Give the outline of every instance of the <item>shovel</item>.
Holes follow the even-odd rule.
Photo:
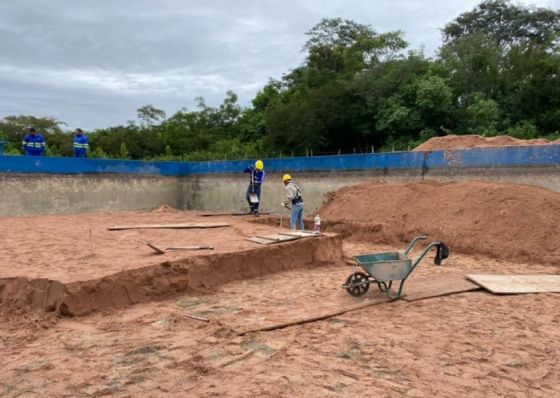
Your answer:
[[[249,201],[254,204],[259,203],[259,201],[258,196],[254,193],[250,193],[249,196]]]
[[[285,208],[291,211],[291,207],[289,207],[286,203],[282,202],[281,205],[281,207]],[[280,218],[280,227],[284,228],[283,227],[283,216],[281,213]]]

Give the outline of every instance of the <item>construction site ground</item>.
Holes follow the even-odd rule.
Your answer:
[[[470,397],[552,397],[560,390],[560,294],[496,295],[478,290],[415,301],[389,301],[373,286],[364,297],[352,298],[341,286],[354,269],[349,258],[354,254],[403,249],[406,244],[376,244],[351,236],[344,240],[341,261],[327,262],[328,254],[316,261],[299,261],[298,241],[271,245],[270,263],[281,257],[292,259],[297,268],[267,269],[260,275],[227,275],[232,282],[201,284],[148,301],[120,308],[104,307],[79,317],[63,317],[8,300],[0,305],[0,397],[77,396],[153,397],[166,396],[297,396]],[[154,212],[138,212],[10,218],[1,219],[0,277],[24,276],[32,278],[46,277],[73,283],[127,270],[149,267],[155,263],[245,252],[260,245],[246,241],[245,237],[279,231],[276,216],[255,224],[252,217],[199,217],[194,213],[165,209]],[[435,267],[429,255],[406,283],[405,294],[412,295],[440,276],[468,273],[558,274],[558,266],[503,260],[475,254],[453,253],[441,267]],[[146,230],[106,231],[107,226],[122,224],[195,222],[229,222],[231,227],[206,230]],[[276,330],[239,334],[254,328],[313,316],[370,301],[373,305],[322,320]],[[213,252],[176,252],[155,256],[143,241],[152,241],[165,246],[185,243],[214,245]],[[335,241],[324,246],[336,256]],[[271,267],[261,261],[254,267]],[[251,261],[248,254],[242,261]]]

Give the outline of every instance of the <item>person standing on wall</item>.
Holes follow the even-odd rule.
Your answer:
[[[258,215],[259,209],[260,200],[261,192],[261,187],[264,181],[265,176],[264,165],[262,160],[257,160],[254,165],[250,165],[243,171],[247,173],[251,173],[250,183],[247,190],[246,195],[246,199],[249,205],[250,209],[250,214]]]
[[[45,141],[42,135],[38,133],[36,128],[33,126],[29,126],[25,128],[27,133],[22,142],[23,152],[24,150],[24,155],[31,156],[44,156],[46,147]]]
[[[74,141],[73,145],[74,157],[83,158],[87,158],[87,153],[89,149],[88,139],[81,128],[77,128],[74,132]]]
[[[291,202],[290,227],[292,229],[297,229],[297,226],[300,226],[303,231],[305,229],[303,221],[303,201],[299,187],[292,181],[292,177],[288,174],[285,174],[282,179],[285,186],[285,191],[287,200],[283,202],[283,205],[288,208],[288,207]]]

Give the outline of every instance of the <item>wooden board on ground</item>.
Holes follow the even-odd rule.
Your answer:
[[[263,325],[254,325],[250,328],[238,331],[237,334],[241,336],[250,333],[264,331],[270,331],[289,327],[323,320],[368,307],[385,303],[390,300],[386,297],[382,296],[378,298],[364,300],[359,303],[349,306],[341,307],[333,306],[328,309],[330,310],[319,311],[315,311],[311,314],[302,314],[298,317],[292,320],[286,321],[280,323]]]
[[[495,294],[512,294],[535,293],[560,293],[560,275],[493,275],[467,274],[467,278],[491,292]]]
[[[146,245],[150,247],[152,249],[158,254],[165,254],[165,250],[162,248],[160,248],[150,243],[146,242]]]
[[[244,240],[250,241],[256,243],[268,245],[269,244],[275,244],[280,242],[278,241],[260,238],[258,237],[249,237],[251,238],[247,238]]]
[[[289,232],[281,232],[280,235],[294,236],[297,237],[315,237],[320,236],[320,234],[316,234],[311,231],[294,231],[296,230]]]
[[[271,235],[259,235],[255,237],[246,238],[246,240],[257,243],[262,244],[272,244],[285,242],[294,240],[301,239],[300,237],[280,235],[281,234],[275,234]]]
[[[444,272],[438,275],[427,276],[412,278],[406,281],[403,290],[403,299],[406,301],[415,301],[430,298],[465,292],[479,290],[480,286],[467,280],[462,273],[454,272]],[[398,289],[398,283],[396,280],[393,284],[393,290]]]
[[[273,241],[280,242],[295,240],[302,238],[298,236],[289,236],[281,234],[272,234],[270,235],[257,235],[257,238],[266,239]]]
[[[165,248],[166,251],[171,251],[190,250],[211,250],[215,249],[211,246],[207,245],[197,245],[193,246],[174,246]]]
[[[147,246],[148,246],[152,249],[158,254],[165,254],[167,250],[168,251],[190,250],[212,250],[215,249],[211,246],[206,245],[196,246],[177,246],[162,248],[148,242],[145,242]]]
[[[122,226],[117,226],[109,227],[108,230],[116,230],[139,229],[183,229],[206,228],[212,228],[227,227],[230,225],[226,223],[207,223],[203,224],[193,223],[188,223],[186,224],[145,224]]]
[[[248,212],[244,212],[242,213],[207,213],[201,214],[198,216],[204,217],[223,216],[246,216],[253,215],[254,217],[254,214]],[[260,212],[257,214],[262,215],[268,215],[272,213],[267,212]]]

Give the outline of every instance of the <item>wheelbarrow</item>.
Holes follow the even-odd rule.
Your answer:
[[[437,247],[437,253],[433,263],[440,265],[442,260],[449,256],[449,248],[442,242],[434,242],[428,245],[419,257],[413,260],[408,255],[418,240],[428,239],[424,236],[418,236],[413,239],[404,252],[387,252],[354,256],[355,262],[366,272],[355,272],[349,276],[345,284],[341,286],[345,288],[350,295],[357,297],[364,295],[368,290],[371,283],[376,283],[380,291],[386,293],[389,298],[393,299],[397,299],[401,297],[404,284],[406,280],[426,255],[432,248]],[[394,292],[391,288],[394,281],[400,281],[398,291]]]

